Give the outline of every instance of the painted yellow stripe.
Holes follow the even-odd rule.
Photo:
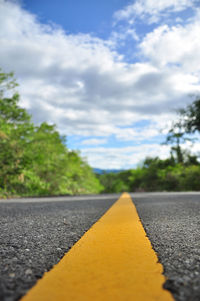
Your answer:
[[[153,250],[140,221],[135,207],[132,202],[130,196],[125,192],[121,197],[107,212],[73,247],[51,271],[46,273],[42,279],[30,290],[26,296],[21,299],[24,301],[64,301],[68,300],[91,301],[127,301],[131,300],[140,301],[149,301],[153,300],[168,301],[173,299],[170,293],[162,288],[165,279],[162,274],[163,270],[154,251]]]

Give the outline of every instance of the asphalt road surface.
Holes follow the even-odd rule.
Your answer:
[[[175,300],[184,301],[200,301],[200,193],[195,193],[191,194],[187,193],[176,194],[172,193],[166,193],[164,194],[154,194],[140,195],[142,196],[131,194],[146,232],[152,244],[154,249],[157,253],[160,261],[164,267],[164,273],[168,279],[164,287],[168,289],[173,293]]]
[[[0,301],[11,301],[18,300],[42,276],[44,272],[51,269],[73,245],[106,211],[119,197],[119,195],[104,195],[100,196],[69,197],[49,198],[34,198],[0,201]],[[164,268],[164,273],[168,279],[164,286],[171,291],[176,301],[200,301],[200,193],[134,193],[131,194],[146,232]]]

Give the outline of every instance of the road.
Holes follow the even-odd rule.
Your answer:
[[[137,208],[140,217],[147,234],[152,244],[158,255],[160,261],[164,267],[164,273],[168,280],[165,286],[167,288],[172,292],[176,300],[185,301],[200,301],[200,193],[195,193],[191,194],[187,193],[170,193],[161,194],[136,195],[132,194],[133,200]]]
[[[73,245],[106,211],[119,197],[119,195],[104,195],[100,196],[92,196],[24,199],[0,200],[0,283],[0,301],[12,301],[17,300],[42,276],[44,272],[50,269]],[[133,193],[131,195],[147,234],[164,268],[164,273],[168,278],[165,287],[171,291],[177,301],[200,301],[200,193]]]

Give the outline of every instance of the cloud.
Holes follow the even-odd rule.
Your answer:
[[[139,164],[137,163],[142,163],[145,157],[150,156],[148,157],[153,157],[158,156],[163,159],[167,158],[169,151],[169,146],[163,145],[153,144],[149,145],[144,143],[143,145],[133,146],[118,148],[113,147],[107,148],[101,147],[84,149],[80,152],[88,158],[89,164],[97,168],[106,169],[120,169],[133,168]]]
[[[147,23],[158,23],[163,16],[168,16],[173,12],[180,12],[188,8],[192,8],[194,6],[195,2],[196,1],[188,0],[156,0],[158,1],[152,0],[137,0],[120,10],[115,12],[114,17],[116,21],[117,22],[123,20],[129,21],[130,25],[132,23],[138,18],[142,20]]]
[[[184,26],[179,25],[170,27],[166,25],[159,26],[151,33],[147,34],[140,45],[140,49],[146,58],[147,58],[155,65],[161,68],[165,67],[168,65],[171,67],[181,67],[179,69],[182,73],[185,72],[185,75],[199,75],[200,67],[199,63],[200,59],[200,41],[199,37],[200,27],[199,15],[193,22],[188,24]],[[187,82],[198,82],[198,78],[190,77],[190,79],[188,78]]]
[[[139,41],[139,37],[137,34],[135,29],[134,28],[130,28],[130,26],[123,26],[119,28],[117,30],[113,31],[112,32],[109,39],[112,46],[118,48],[124,46],[127,41],[131,39],[132,40]]]
[[[170,145],[162,145],[155,143],[148,144],[144,143],[145,144],[140,144],[132,146],[120,147],[107,147],[85,148],[81,150],[82,155],[88,158],[89,164],[94,167],[104,169],[127,169],[134,168],[142,163],[146,157],[158,157],[162,159],[165,159],[169,157]],[[192,154],[199,155],[200,149],[200,143],[196,142],[194,145],[189,141],[181,145],[181,148],[188,151],[189,150]]]
[[[90,165],[97,168],[106,169],[127,169],[134,168],[142,163],[146,157],[158,157],[162,159],[165,159],[169,157],[170,145],[162,145],[151,143],[153,144],[145,144],[133,146],[123,147],[119,148],[115,147],[106,148],[102,147],[92,148],[86,148],[81,151],[82,155],[87,157]],[[192,154],[199,154],[200,150],[200,144],[199,142],[191,147],[191,143],[183,144],[181,145],[182,149],[190,149]]]
[[[92,139],[87,139],[83,141],[82,140],[82,145],[88,145],[92,146],[101,145],[105,144],[107,141],[107,139],[94,138]]]
[[[197,19],[192,20],[184,26],[159,26],[150,33],[137,40],[137,48],[140,52],[140,62],[127,63],[122,55],[118,53],[114,47],[113,40],[104,40],[89,34],[81,34],[73,35],[67,33],[59,27],[41,24],[34,15],[22,9],[19,4],[8,1],[0,0],[0,66],[6,71],[14,71],[20,84],[19,91],[21,95],[21,105],[29,110],[36,124],[45,121],[57,124],[58,130],[63,134],[81,136],[86,139],[84,145],[91,143],[90,137],[102,137],[102,141],[112,135],[123,144],[126,141],[146,141],[159,136],[159,128],[163,128],[174,115],[173,110],[183,106],[193,100],[189,95],[200,93],[199,70],[200,48],[198,34],[200,30],[200,25]],[[126,165],[125,159],[131,159],[120,151],[113,163],[116,167]],[[107,151],[102,147],[101,160],[103,167],[107,164]],[[95,164],[95,150],[92,152],[88,150],[89,161]],[[141,120],[148,120],[149,124],[145,127],[142,122],[140,128],[134,125]],[[140,155],[134,155],[135,160],[128,161],[132,164],[141,159]],[[182,7],[189,2],[182,2]],[[118,39],[124,39],[116,36],[116,44]],[[105,156],[105,161],[103,161],[103,149]],[[177,1],[176,9],[180,8]],[[139,152],[139,147],[134,150]],[[98,147],[96,156],[98,156]]]

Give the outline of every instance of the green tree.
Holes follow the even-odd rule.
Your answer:
[[[88,193],[97,193],[102,190],[102,186],[85,160],[81,158],[77,152],[68,150],[66,146],[66,139],[60,135],[55,126],[44,122],[37,126],[32,123],[31,117],[24,109],[19,106],[19,96],[15,91],[16,83],[13,77],[13,73],[4,73],[0,70],[0,194],[35,195],[75,194]]]
[[[183,144],[187,141],[193,142],[197,139],[188,137],[188,135],[196,132],[200,132],[200,100],[196,100],[185,108],[179,109],[178,112],[179,116],[177,121],[173,123],[167,135],[166,140],[164,144],[171,144],[171,158],[174,158],[177,163],[188,165],[193,164],[198,164],[197,156],[191,155],[190,151],[181,149],[181,144]]]
[[[24,170],[24,189],[36,194],[54,194],[65,193],[68,191],[61,188],[64,176],[66,172],[66,166],[68,159],[67,155],[68,151],[64,143],[65,141],[64,137],[61,137],[55,128],[55,125],[50,125],[44,122],[39,126],[35,126],[32,135],[31,139],[28,145],[27,145],[25,154],[28,159],[26,166]]]
[[[181,143],[185,142],[184,133],[179,131],[180,132],[176,132],[172,127],[169,132],[166,138],[165,144],[171,144],[171,158],[174,159],[175,157],[175,161],[178,163],[183,163],[184,161],[184,156],[183,151],[181,148]]]
[[[179,110],[179,115],[180,117],[178,122],[176,123],[182,128],[183,128],[186,133],[189,133],[200,132],[200,99],[198,99],[186,107]]]
[[[25,146],[28,142],[30,138],[31,134],[33,130],[33,125],[31,121],[30,115],[23,109],[18,106],[19,96],[14,90],[17,85],[13,77],[13,73],[3,73],[1,70],[0,75],[0,188],[4,187],[4,190],[12,190],[11,186],[13,182],[15,182],[16,178],[20,179],[24,166],[26,159],[24,155],[25,150]]]

